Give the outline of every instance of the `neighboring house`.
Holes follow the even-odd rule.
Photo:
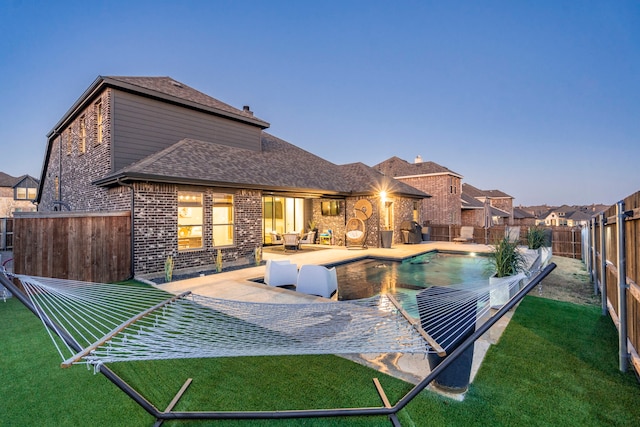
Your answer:
[[[542,219],[544,220],[544,224],[548,226],[570,226],[568,227],[578,226],[582,227],[588,225],[593,215],[599,213],[599,211],[593,211],[586,207],[562,205],[549,211]]]
[[[513,207],[513,219],[514,217],[513,223],[514,225],[527,226],[532,226],[536,225],[536,219],[535,215],[530,212],[519,207]]]
[[[280,233],[305,230],[312,219],[320,231],[332,230],[337,244],[342,243],[348,219],[355,216],[354,206],[360,199],[367,199],[371,207],[367,221],[367,245],[379,246],[379,229],[386,226],[396,230],[395,241],[400,242],[399,224],[406,219],[422,219],[421,202],[429,194],[384,175],[363,164],[336,165],[265,132],[270,124],[254,116],[248,106],[237,109],[168,77],[105,77],[99,76],[71,107],[49,133],[37,199],[39,211],[131,211],[133,236],[133,274],[154,275],[163,271],[165,260],[171,254],[176,270],[201,268],[212,264],[214,255],[220,248],[225,264],[246,263],[274,230]],[[388,192],[385,201],[380,198],[381,190]]]
[[[445,167],[431,161],[423,162],[421,157],[417,156],[413,164],[394,156],[372,167],[388,176],[414,187],[432,196],[422,201],[423,221],[435,224],[461,224],[461,212],[462,204],[461,197],[463,176]]]
[[[512,225],[514,222],[513,201],[513,197],[499,190],[481,190],[467,183],[462,184],[462,194],[465,195],[466,200],[475,199],[487,206],[486,215],[491,218],[491,225]],[[462,224],[467,225],[481,226],[485,224],[484,215],[481,222],[478,221],[478,216],[477,209],[471,208],[466,209],[463,205],[462,218]]]
[[[36,211],[36,205],[33,203],[36,198],[38,184],[38,180],[28,175],[24,175],[20,177],[13,177],[0,171],[0,217],[12,217],[14,212],[29,212]]]

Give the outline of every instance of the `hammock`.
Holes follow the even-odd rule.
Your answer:
[[[435,352],[442,356],[460,338],[475,328],[476,320],[489,310],[488,297],[490,289],[485,281],[474,286],[466,285],[464,291],[451,287],[445,293],[429,288],[416,298],[401,294],[389,294],[361,300],[295,304],[256,303],[219,299],[192,294],[172,295],[156,288],[117,284],[103,284],[17,275],[25,292],[45,324],[54,324],[58,335],[66,334],[71,337],[82,351],[78,352],[50,334],[63,361],[62,367],[83,363],[95,365],[123,361],[240,356],[383,353],[418,353]]]

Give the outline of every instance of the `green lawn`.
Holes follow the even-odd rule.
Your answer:
[[[640,387],[633,373],[622,374],[618,370],[616,330],[609,319],[601,316],[599,307],[577,305],[528,296],[520,305],[499,343],[491,348],[464,401],[458,402],[425,391],[398,415],[402,424],[408,426],[506,425],[511,426],[637,426],[640,422]],[[373,377],[378,377],[393,403],[410,389],[410,385],[335,356],[306,356],[205,359],[111,364],[111,368],[137,388],[158,408],[164,408],[188,377],[194,378],[193,383],[175,410],[269,410],[340,407],[345,406],[380,406],[380,401],[372,382]],[[16,300],[12,299],[5,303],[0,302],[0,353],[0,426],[149,426],[155,421],[105,378],[79,366],[68,369],[59,368],[60,359],[40,321]],[[333,425],[390,426],[386,417],[369,418],[245,421],[168,422],[164,425],[209,425],[320,426]]]

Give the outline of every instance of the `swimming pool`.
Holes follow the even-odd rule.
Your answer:
[[[404,294],[408,296],[414,296],[420,291],[432,286],[446,286],[477,283],[488,279],[492,272],[487,267],[487,259],[483,256],[475,256],[471,254],[456,254],[433,251],[402,261],[385,260],[369,258],[343,264],[335,265],[338,279],[338,300],[345,300],[361,299],[384,293]]]

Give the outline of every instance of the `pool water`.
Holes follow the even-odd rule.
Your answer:
[[[491,273],[487,266],[487,258],[482,256],[451,254],[429,252],[400,262],[396,261],[373,259],[365,259],[336,266],[338,282],[338,300],[350,300],[370,297],[380,294],[390,293],[403,294],[407,297],[414,296],[422,290],[432,286],[446,286],[477,283],[483,280],[488,280]]]

